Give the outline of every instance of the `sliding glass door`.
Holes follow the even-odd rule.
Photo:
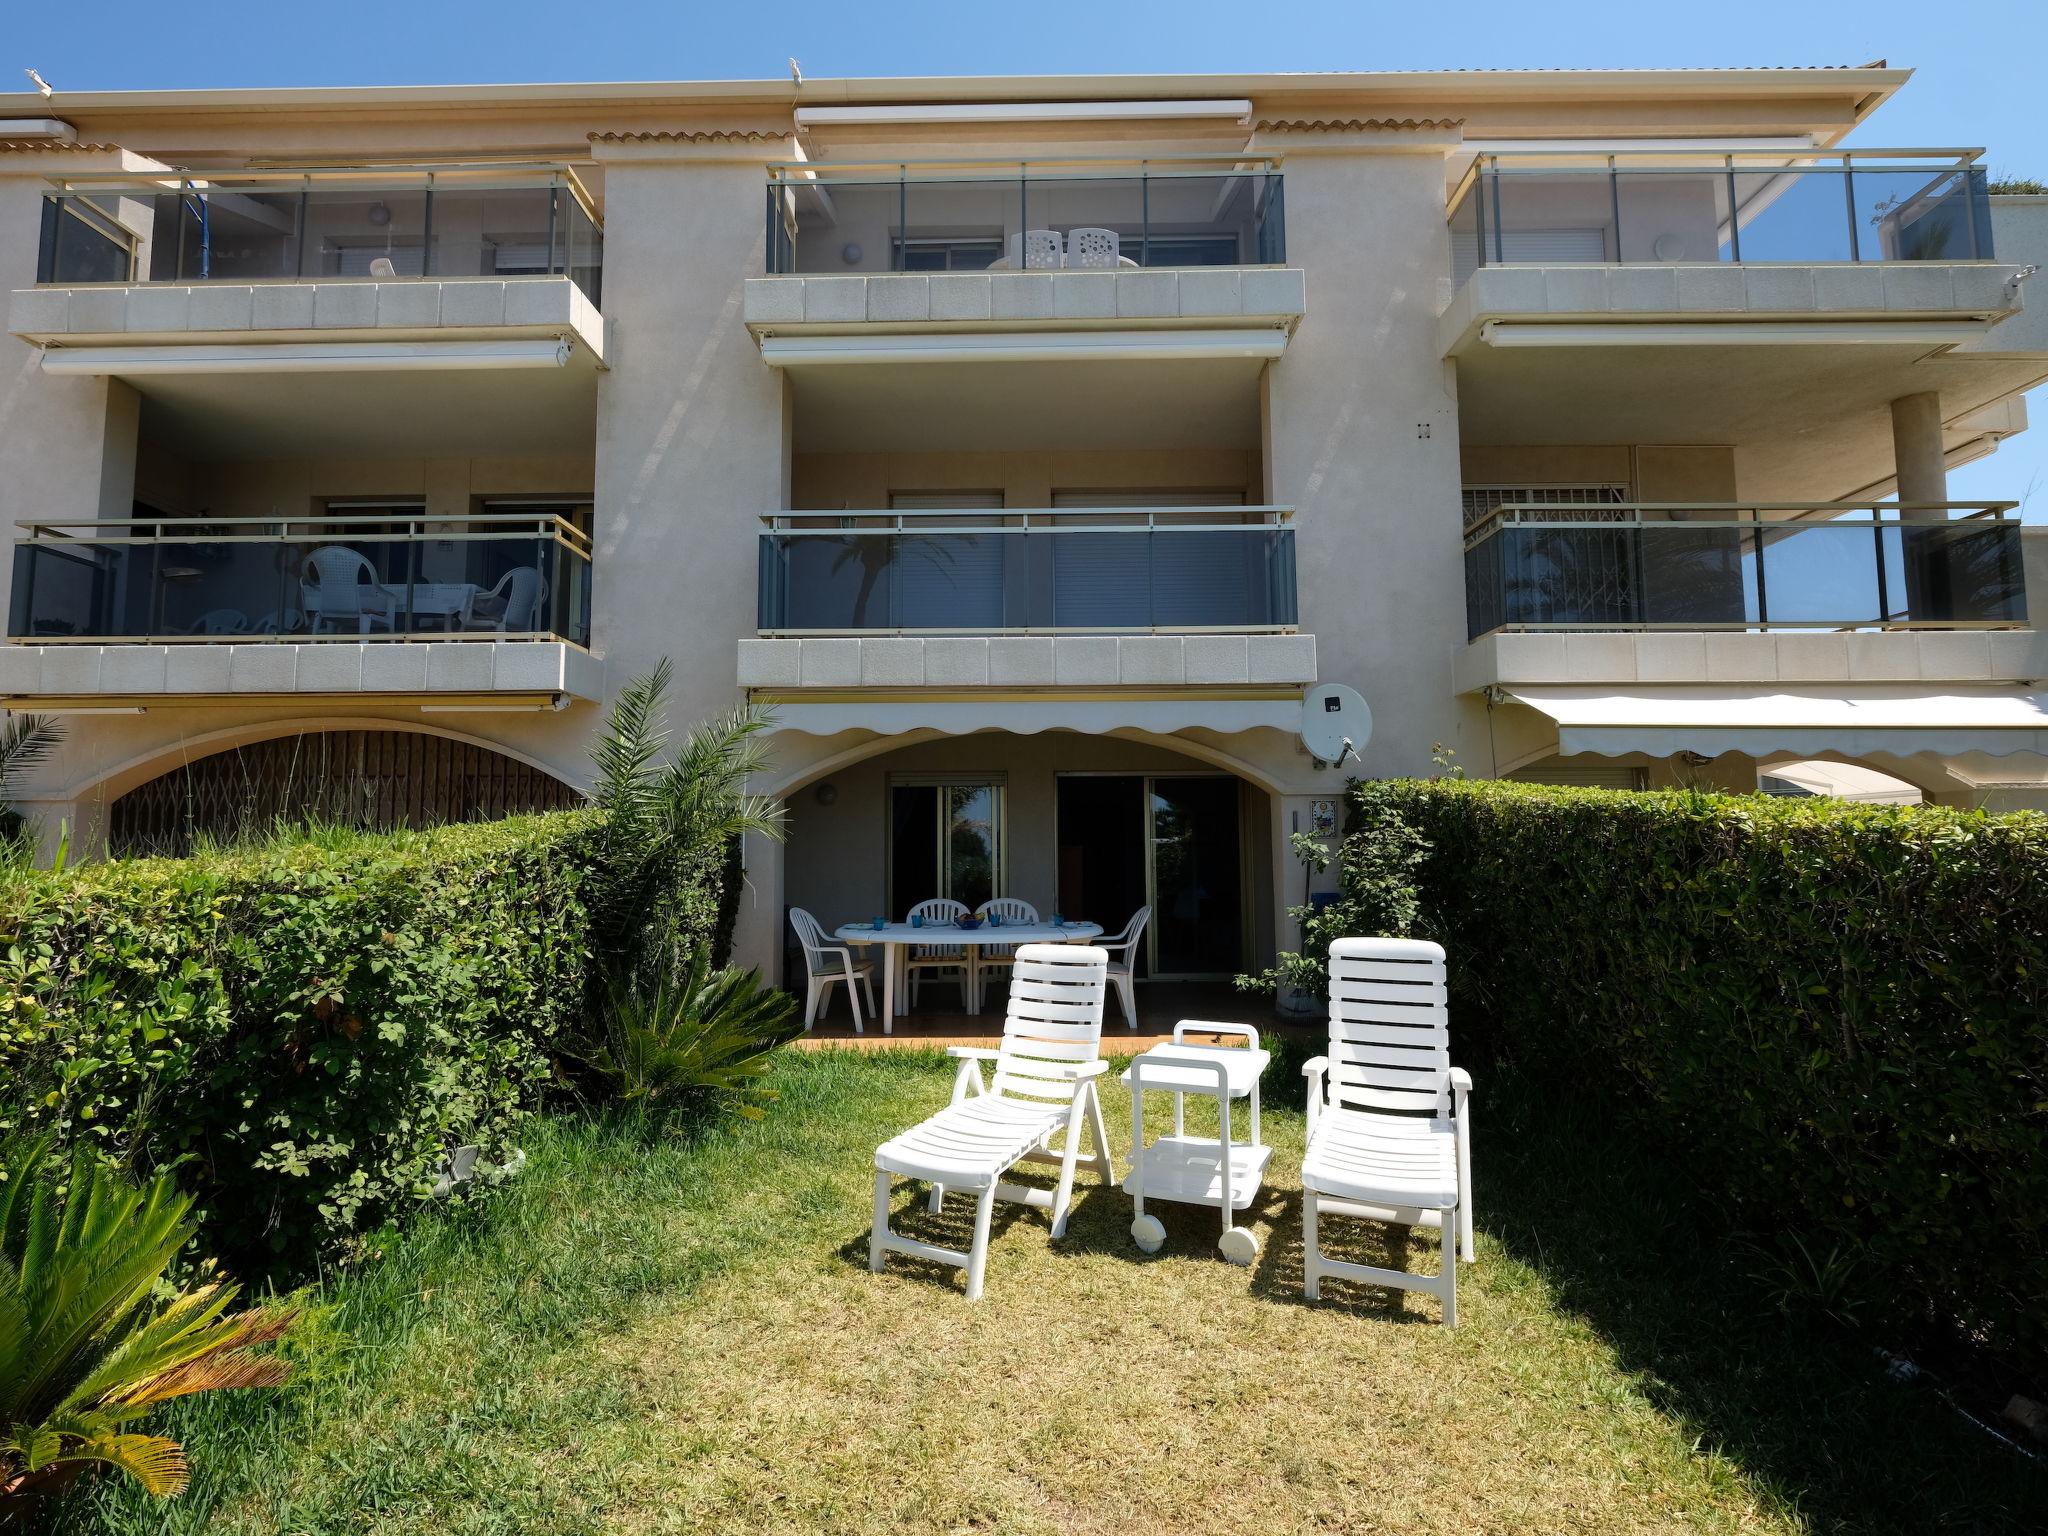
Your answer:
[[[899,919],[916,903],[933,898],[951,898],[973,909],[1003,890],[1003,786],[997,782],[965,781],[897,782],[890,785],[890,916]]]
[[[1061,912],[1118,930],[1139,905],[1150,905],[1155,911],[1137,958],[1140,974],[1167,977],[1229,976],[1242,969],[1246,949],[1242,789],[1237,779],[1219,775],[1133,775],[1062,773],[1057,786],[1058,887]]]

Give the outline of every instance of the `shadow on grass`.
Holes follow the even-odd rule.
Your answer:
[[[1118,1252],[1119,1244],[1133,1256],[1141,1257],[1129,1239],[1129,1201],[1116,1184],[1102,1184],[1094,1173],[1077,1174],[1064,1236],[1056,1241],[1050,1237],[1051,1211],[998,1198],[991,1214],[989,1272],[993,1276],[1003,1236],[1020,1223],[1032,1224],[1056,1256],[1071,1257],[1085,1253]],[[930,1185],[916,1180],[896,1180],[892,1189],[890,1229],[893,1234],[967,1254],[972,1241],[977,1194],[969,1191],[949,1191],[939,1212],[929,1210]],[[889,1272],[922,1274],[957,1291],[964,1291],[965,1269],[893,1251],[885,1260]],[[1026,1164],[1009,1170],[1003,1181],[1053,1191],[1057,1176],[1041,1165]],[[838,1256],[849,1265],[868,1269],[872,1227],[839,1246]]]
[[[1782,1315],[1762,1298],[1753,1260],[1739,1244],[1712,1231],[1715,1216],[1686,1186],[1617,1127],[1609,1106],[1559,1099],[1502,1070],[1475,1091],[1473,1164],[1483,1268],[1489,1247],[1534,1269],[1560,1305],[1598,1330],[1649,1401],[1799,1512],[1816,1531],[2040,1531],[2048,1519],[2048,1472],[1988,1437],[1929,1391],[1888,1380],[1868,1340]]]

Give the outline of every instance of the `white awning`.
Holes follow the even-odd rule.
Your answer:
[[[205,374],[536,368],[566,367],[574,352],[574,342],[565,338],[430,340],[378,342],[277,342],[214,345],[68,346],[46,348],[42,354],[42,369],[51,374],[132,377]]]
[[[1302,706],[1298,692],[1287,698],[1229,698],[1194,694],[1182,699],[1041,699],[993,698],[986,700],[901,699],[897,700],[808,702],[786,696],[774,700],[774,729],[828,737],[851,729],[891,735],[920,730],[958,736],[988,729],[1027,736],[1054,729],[1105,735],[1129,729],[1162,735],[1194,727],[1228,734],[1263,726],[1295,733],[1301,726]]]
[[[1277,358],[1283,354],[1289,339],[1285,328],[1254,327],[1187,330],[920,332],[871,335],[764,335],[759,344],[763,361],[776,368],[908,363],[961,363],[1122,361],[1126,362]]]
[[[1624,690],[1611,686],[1515,686],[1505,690],[1511,699],[1543,715],[1555,727],[1557,754],[1644,755],[1661,759],[1686,750],[1710,757],[1736,751],[1754,756],[1839,754],[1846,757],[2033,753],[2048,754],[2048,693],[2018,688],[1944,688],[1905,683],[1788,691],[1763,687],[1682,687]]]

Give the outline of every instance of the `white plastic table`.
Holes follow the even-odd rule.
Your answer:
[[[1135,1057],[1119,1079],[1130,1087],[1132,1102],[1132,1161],[1123,1186],[1134,1202],[1133,1238],[1144,1251],[1156,1252],[1166,1238],[1163,1225],[1144,1211],[1146,1198],[1217,1207],[1221,1218],[1220,1253],[1233,1264],[1249,1265],[1259,1252],[1256,1235],[1234,1223],[1235,1214],[1255,1203],[1272,1150],[1261,1142],[1259,1082],[1270,1057],[1253,1026],[1185,1019],[1176,1025],[1171,1043],[1156,1046]],[[1174,1133],[1145,1144],[1142,1098],[1146,1089],[1174,1094]],[[1192,1093],[1215,1097],[1219,1111],[1219,1138],[1189,1137],[1185,1128],[1185,1095]],[[1231,1100],[1249,1099],[1249,1142],[1239,1142],[1233,1134]],[[1243,1037],[1246,1047],[1188,1043],[1184,1037],[1191,1032]]]
[[[899,997],[900,951],[907,945],[959,947],[968,951],[967,960],[971,966],[983,945],[1014,945],[1030,943],[1083,943],[1098,937],[1105,931],[1098,923],[1068,921],[1059,925],[1006,923],[993,929],[985,923],[973,930],[962,930],[951,925],[931,924],[916,928],[905,922],[884,923],[879,929],[872,923],[846,924],[834,931],[835,939],[852,946],[881,945],[884,951],[884,986],[883,1021],[885,1033],[893,1032],[893,1018],[908,1013],[907,991]],[[969,988],[968,1013],[979,1013],[978,989]]]
[[[421,582],[414,583],[410,589],[410,618],[415,625],[420,618],[436,618],[450,632],[469,623],[474,600],[481,589],[473,582]],[[394,613],[407,605],[408,586],[401,583],[380,583],[381,589],[392,597]]]

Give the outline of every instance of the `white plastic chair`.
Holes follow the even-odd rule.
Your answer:
[[[1099,1054],[1108,957],[1099,947],[1029,943],[1017,952],[1000,1050],[953,1047],[947,1053],[960,1061],[950,1106],[878,1148],[869,1268],[879,1274],[891,1250],[966,1269],[966,1299],[978,1300],[982,1293],[993,1202],[997,1198],[1051,1210],[1053,1239],[1064,1235],[1076,1168],[1087,1167],[1108,1185],[1116,1179],[1095,1080],[1110,1066]],[[940,1210],[947,1191],[973,1191],[977,1196],[973,1239],[966,1253],[893,1234],[888,1224],[892,1175],[930,1182],[932,1210]],[[1002,1182],[1002,1176],[1022,1161],[1057,1164],[1061,1173],[1054,1191]],[[1091,1156],[1079,1155],[1084,1122],[1095,1146]],[[980,1064],[994,1062],[993,1079],[984,1087]],[[1062,1149],[1052,1151],[1051,1140],[1064,1127]]]
[[[506,572],[494,586],[477,593],[471,601],[471,621],[464,627],[488,629],[503,633],[531,633],[540,630],[539,616],[548,592],[547,583],[536,568],[522,565]]]
[[[983,935],[989,934],[991,927],[987,920],[993,915],[998,916],[1006,923],[1038,924],[1041,920],[1038,912],[1029,902],[1013,897],[996,897],[983,902],[974,913],[984,920]],[[979,947],[975,985],[978,989],[982,986],[984,972],[1011,967],[1019,948],[1016,944],[984,943]]]
[[[302,605],[308,617],[310,632],[318,634],[323,623],[333,627],[350,620],[359,633],[369,633],[373,625],[392,630],[396,604],[391,595],[379,585],[374,565],[357,550],[341,545],[329,545],[313,551],[303,564],[301,579]]]
[[[1067,233],[1064,266],[1070,269],[1094,269],[1117,268],[1120,263],[1120,238],[1115,231],[1096,227],[1075,227]]]
[[[855,961],[848,946],[828,944],[818,921],[805,909],[791,908],[790,919],[804,952],[807,980],[804,1028],[810,1030],[819,1011],[820,1000],[833,985],[843,982],[846,986],[856,1032],[865,1032],[859,998],[854,987],[857,980],[866,991],[869,1013],[876,1012],[872,982],[873,964],[869,961]]]
[[[908,980],[910,1004],[915,1008],[919,981],[923,972],[956,973],[961,987],[963,1009],[970,1007],[978,977],[964,944],[926,944],[907,947],[904,963]],[[937,898],[920,902],[911,908],[908,919],[921,918],[928,926],[949,924],[970,914],[967,905],[956,900]]]
[[[1308,1142],[1303,1165],[1305,1294],[1318,1300],[1323,1275],[1437,1294],[1446,1326],[1456,1326],[1456,1263],[1474,1258],[1470,1172],[1468,1073],[1449,1065],[1445,952],[1433,942],[1391,938],[1345,938],[1333,942],[1329,960],[1329,1055],[1308,1061]],[[1441,1230],[1441,1274],[1429,1276],[1330,1259],[1318,1247],[1318,1220],[1327,1213]]]
[[[1141,940],[1153,910],[1148,905],[1139,907],[1120,934],[1102,941],[1101,946],[1110,956],[1108,981],[1117,991],[1129,1029],[1135,1031],[1137,1026],[1134,993],[1135,950]]]
[[[1057,230],[1034,229],[1012,234],[1008,237],[1008,264],[1013,269],[1020,268],[1037,270],[1058,269],[1062,266],[1064,254],[1062,236]]]

